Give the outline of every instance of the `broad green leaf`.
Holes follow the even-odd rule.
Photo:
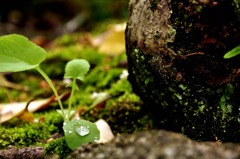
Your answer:
[[[2,36],[0,38],[0,72],[15,72],[27,70],[32,69],[38,66],[41,62],[45,60],[46,56],[46,51],[42,48],[38,46],[25,37],[17,34],[12,34],[8,35]]]
[[[240,45],[227,52],[224,56],[225,59],[227,59],[235,56],[240,54]]]
[[[90,122],[85,120],[75,120],[77,119],[70,121],[64,121],[63,128],[66,142],[69,148],[73,150],[84,144],[86,144],[90,142],[96,141],[100,139],[100,133],[95,123]]]
[[[65,71],[64,78],[67,78],[78,79],[82,81],[84,80],[84,76],[89,70],[90,66],[88,62],[86,60],[82,59],[75,59],[70,61],[69,61],[66,66]]]

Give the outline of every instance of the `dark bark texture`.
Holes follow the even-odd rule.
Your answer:
[[[229,60],[223,59],[223,55],[228,51],[240,44],[240,20],[239,8],[240,2],[237,0],[130,0],[129,7],[129,17],[126,32],[126,42],[127,54],[129,65],[129,80],[133,86],[133,90],[139,95],[145,104],[143,108],[152,113],[155,127],[178,132],[182,132],[193,139],[200,140],[215,140],[215,138],[225,141],[240,142],[240,74],[240,57],[237,56]]]

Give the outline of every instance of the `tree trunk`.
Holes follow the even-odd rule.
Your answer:
[[[139,95],[145,104],[144,109],[152,113],[155,127],[174,131],[181,132],[194,139],[201,140],[215,140],[216,136],[219,140],[238,142],[240,141],[240,86],[239,82],[240,78],[240,57],[235,57],[229,60],[223,59],[223,55],[228,51],[240,44],[240,14],[239,8],[240,2],[236,0],[130,0],[129,7],[129,17],[126,32],[126,44],[129,67],[129,80],[133,86],[133,90]]]

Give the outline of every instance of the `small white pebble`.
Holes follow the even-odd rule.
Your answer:
[[[72,80],[68,78],[64,78],[63,80],[63,84],[64,82],[67,86],[68,85],[70,84]]]
[[[111,141],[114,137],[114,136],[110,127],[106,121],[102,119],[100,119],[94,123],[96,124],[98,129],[100,132],[100,139],[96,142],[99,143],[105,143]]]
[[[123,70],[121,76],[120,74],[120,79],[126,78],[129,74],[127,70]]]
[[[98,92],[93,92],[91,95],[91,99],[95,99],[100,97],[104,97],[108,95],[106,92],[96,93]]]

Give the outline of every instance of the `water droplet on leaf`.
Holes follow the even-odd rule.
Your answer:
[[[83,136],[88,135],[90,131],[89,130],[86,126],[80,125],[81,126],[77,125],[74,127],[74,131],[81,136]]]
[[[72,133],[71,129],[69,132],[70,133]]]
[[[95,142],[99,141],[99,137],[93,137],[95,138],[94,141]]]

